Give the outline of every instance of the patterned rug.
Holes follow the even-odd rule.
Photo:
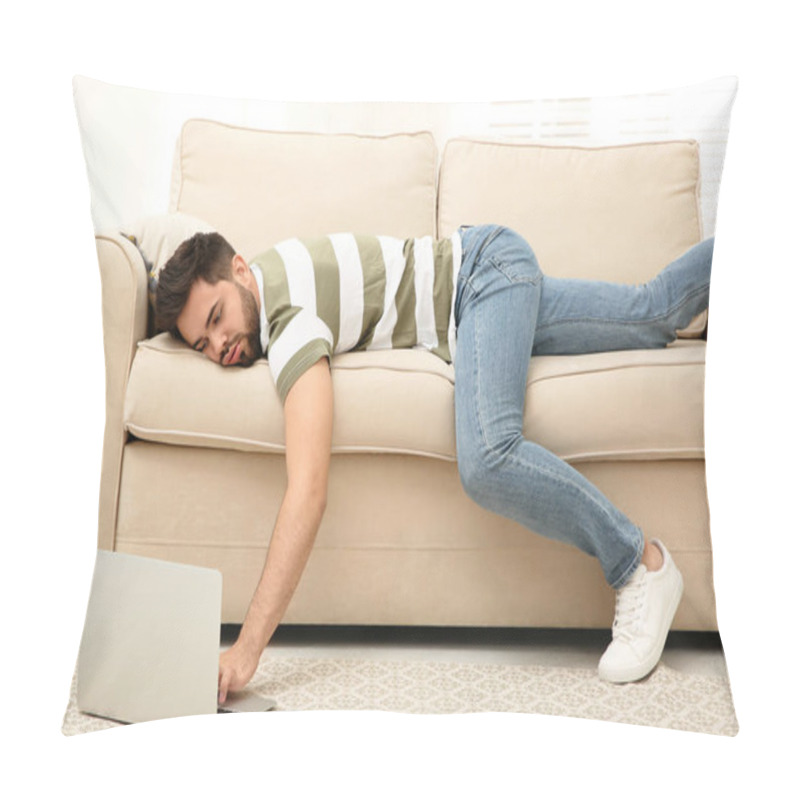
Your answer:
[[[521,665],[500,665],[476,663],[451,663],[435,661],[294,658],[283,658],[265,653],[247,690],[276,699],[278,711],[329,710],[374,710],[419,714],[509,712],[564,716],[658,727],[728,736],[736,735],[738,727],[728,680],[724,678],[685,674],[660,664],[645,680],[625,685],[611,685],[600,680],[594,670]],[[118,723],[80,713],[75,706],[75,679],[61,732],[70,735],[116,727]]]

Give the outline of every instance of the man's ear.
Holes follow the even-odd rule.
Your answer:
[[[252,291],[255,283],[252,273],[248,264],[242,255],[236,254],[233,258],[231,264],[233,279],[245,287]]]
[[[258,284],[255,277],[246,260],[241,255],[237,254],[233,257],[231,264],[233,279],[242,286],[247,289],[255,296],[258,307],[260,310],[260,301],[258,289]]]

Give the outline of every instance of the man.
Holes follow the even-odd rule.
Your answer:
[[[438,241],[343,234],[280,243],[249,265],[219,234],[198,234],[182,244],[160,273],[156,295],[156,325],[223,366],[247,366],[266,353],[284,407],[288,484],[274,529],[264,568],[236,643],[220,657],[219,698],[246,685],[286,609],[303,571],[325,509],[332,429],[332,391],[328,360],[335,353],[358,349],[423,346],[454,365],[457,455],[460,477],[467,494],[485,508],[515,520],[542,535],[573,544],[598,559],[617,598],[612,641],[599,663],[599,677],[612,682],[637,681],[657,665],[682,592],[682,577],[662,542],[650,540],[583,476],[559,458],[522,436],[522,415],[530,356],[663,347],[707,305],[714,239],[702,241],[642,286],[546,278],[526,240],[506,227],[485,225],[462,228],[448,239]]]

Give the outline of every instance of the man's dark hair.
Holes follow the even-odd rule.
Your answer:
[[[193,284],[199,277],[212,285],[223,279],[232,280],[232,261],[236,252],[224,237],[215,233],[198,233],[183,242],[163,267],[158,278],[155,296],[155,323],[157,331],[169,331],[176,339],[183,340],[177,328],[177,319],[184,307]]]

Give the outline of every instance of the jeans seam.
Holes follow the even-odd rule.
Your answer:
[[[596,500],[593,496],[577,483],[546,468],[539,464],[534,465],[534,471],[551,477],[555,482],[565,484],[578,491],[598,509],[602,512],[613,528],[617,529],[617,526],[613,518],[606,508]],[[523,461],[510,454],[501,457],[505,458],[529,471],[532,465],[528,465]],[[524,439],[524,435],[520,433],[520,437]],[[497,452],[493,448],[489,448],[493,452]]]
[[[534,475],[534,480],[540,476],[547,476],[556,483],[566,485],[577,491],[589,501],[597,509],[601,512],[612,528],[617,529],[616,522],[606,508],[601,504],[589,493],[577,483],[539,464],[531,465],[508,452],[502,453],[489,444],[480,401],[476,401],[476,414],[481,440],[486,451],[501,461],[507,460],[520,467],[525,471]],[[475,344],[474,348],[475,356],[473,368],[473,384],[475,388],[476,399],[482,397],[480,381],[480,367],[481,359],[480,340],[480,314],[475,313]],[[624,573],[622,578],[609,584],[614,588],[634,570],[641,558],[640,552],[635,563]],[[524,434],[520,430],[515,438],[515,442],[524,439]],[[641,537],[637,548],[643,543]]]
[[[487,452],[497,457],[498,461],[508,461],[532,475],[534,480],[540,477],[549,477],[554,483],[567,486],[578,492],[600,512],[614,530],[619,530],[616,522],[607,509],[582,487],[577,483],[539,464],[529,464],[508,452],[502,453],[489,444],[485,434],[485,428],[481,416],[480,407],[478,407],[478,418],[482,442]],[[640,529],[634,525],[640,534],[637,544],[637,552],[630,564],[619,578],[607,579],[611,588],[616,589],[624,585],[641,562],[644,542],[644,538]],[[515,441],[524,440],[524,435],[520,433],[515,437]],[[593,557],[598,557],[597,553],[593,553]],[[540,533],[538,535],[550,538]],[[558,539],[556,541],[569,541]]]
[[[617,325],[622,324],[638,326],[651,324],[665,320],[678,309],[693,299],[698,295],[708,290],[710,285],[704,284],[686,295],[660,314],[637,320],[633,320],[621,318],[604,318],[584,316],[563,318],[556,321],[541,324],[537,326],[537,332],[560,325],[588,322],[600,325]]]
[[[612,582],[609,582],[611,587],[615,590],[621,588],[626,584],[641,562],[644,550],[644,535],[637,525],[637,529],[641,534],[637,543],[637,553],[635,558],[621,576]]]

